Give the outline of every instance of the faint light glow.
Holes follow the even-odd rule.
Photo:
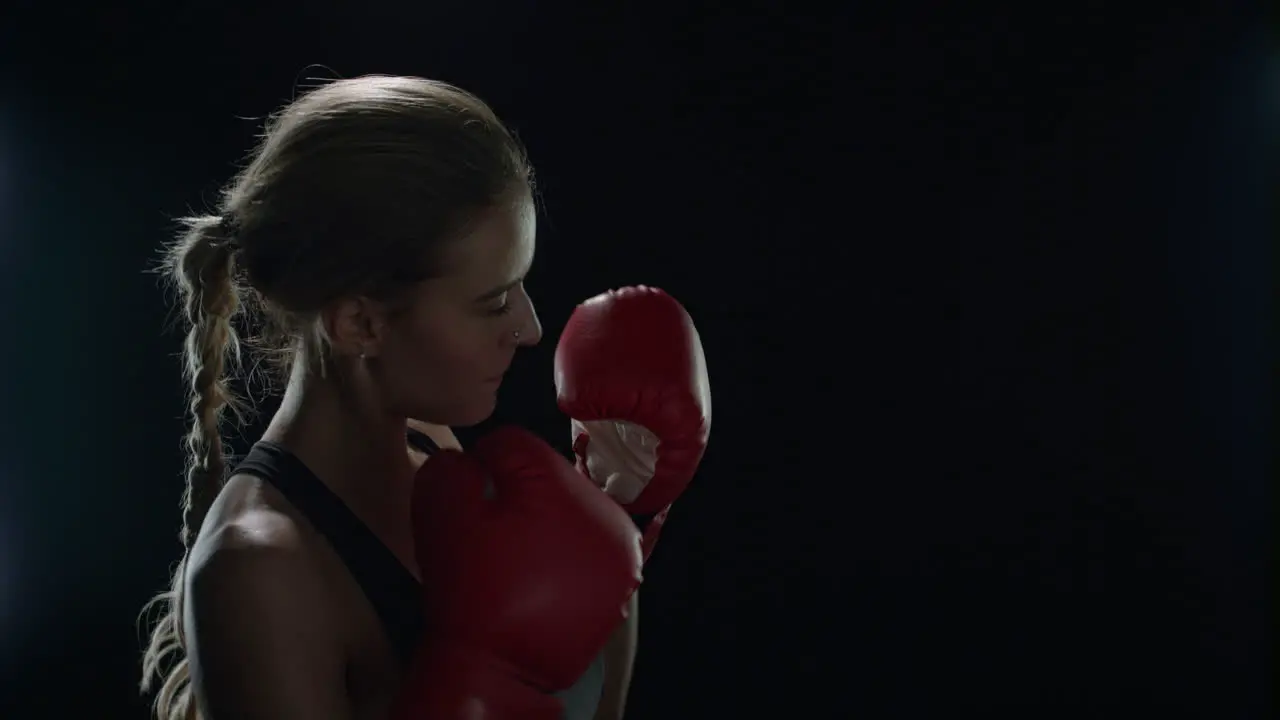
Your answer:
[[[1264,86],[1264,102],[1268,115],[1268,119],[1274,119],[1276,115],[1280,115],[1280,50],[1271,54],[1269,66],[1269,77]],[[1267,126],[1272,128],[1271,136],[1273,139],[1280,134],[1273,123]]]
[[[15,230],[11,210],[16,204],[11,196],[13,189],[11,179],[15,172],[14,167],[16,160],[10,151],[11,145],[6,119],[0,116],[0,267],[10,264],[6,261],[10,256]]]
[[[0,118],[0,238],[8,237],[9,215],[8,209],[11,205],[9,196],[11,186],[9,181],[11,172],[12,159],[8,151],[9,143],[3,120]]]
[[[0,511],[0,663],[5,663],[19,640],[14,635],[19,626],[14,625],[18,611],[19,581],[17,569],[17,558],[20,548],[17,538],[23,534],[17,526],[16,492],[14,487],[17,483],[10,468],[0,468]],[[7,269],[15,241],[10,210],[13,205],[10,195],[12,189],[10,181],[14,160],[10,151],[8,127],[4,117],[0,117],[0,271]],[[8,387],[0,387],[0,396],[8,406]],[[0,367],[0,382],[13,382]],[[0,277],[0,282],[8,283],[8,278]]]
[[[11,502],[0,503],[0,652],[15,645],[13,633],[20,628],[15,627],[15,620],[20,610],[17,606],[17,601],[20,594],[20,583],[18,569],[20,546],[16,539],[22,535],[21,530],[17,525],[16,510]],[[0,493],[12,498],[12,475],[5,472],[0,478]]]

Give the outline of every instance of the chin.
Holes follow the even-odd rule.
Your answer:
[[[497,400],[497,393],[492,390],[486,392],[480,392],[443,398],[437,397],[435,402],[418,404],[405,413],[406,416],[427,424],[458,428],[467,428],[481,424],[492,416],[496,408]]]
[[[454,419],[447,424],[454,427],[470,427],[478,425],[491,417],[496,409],[496,395],[491,394],[487,397],[477,399],[459,407],[451,415]]]

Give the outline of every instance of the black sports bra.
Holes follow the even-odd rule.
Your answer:
[[[325,537],[361,588],[383,624],[389,640],[402,662],[407,666],[423,631],[420,584],[396,557],[320,479],[295,456],[275,443],[260,440],[234,469],[234,473],[254,475],[270,483]],[[431,438],[413,429],[407,429],[407,441],[410,446],[428,455],[440,450]]]

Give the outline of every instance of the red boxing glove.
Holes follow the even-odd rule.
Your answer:
[[[417,558],[422,574],[426,623],[424,638],[393,717],[406,720],[460,720],[467,718],[560,720],[562,703],[550,694],[572,686],[601,651],[611,633],[626,616],[625,605],[641,580],[640,536],[627,515],[542,440],[519,428],[503,428],[480,440],[469,454],[444,450],[426,462],[416,477],[412,509]]]
[[[706,449],[711,421],[711,398],[705,358],[696,328],[682,305],[660,289],[638,286],[607,292],[578,305],[567,324],[555,352],[555,378],[559,408],[572,418],[573,445],[580,469],[633,515],[656,514],[644,529],[643,552],[646,560],[657,540],[671,504],[690,482]]]

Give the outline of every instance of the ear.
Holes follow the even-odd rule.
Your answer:
[[[379,353],[386,330],[387,312],[383,304],[365,297],[356,297],[338,301],[323,313],[323,323],[333,351],[338,355],[376,357]]]

